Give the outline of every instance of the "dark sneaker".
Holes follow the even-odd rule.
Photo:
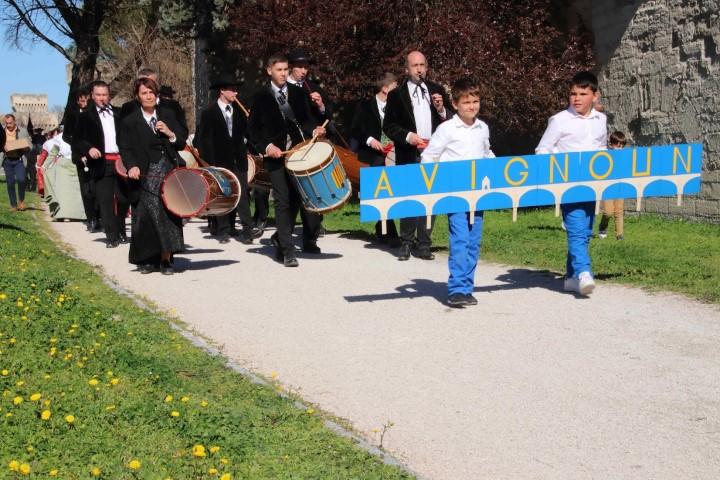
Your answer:
[[[305,253],[315,254],[319,254],[321,253],[321,249],[320,248],[317,244],[313,242],[314,243],[308,243],[303,245],[303,247],[302,251]]]
[[[477,299],[471,294],[466,294],[465,296],[465,300],[467,305],[477,305],[478,303]]]
[[[121,243],[117,240],[110,240],[112,241],[108,241],[106,245],[106,248],[117,248],[120,244]]]
[[[157,271],[157,266],[152,264],[143,264],[138,266],[138,271],[142,274],[148,274]]]
[[[465,295],[461,294],[451,294],[447,299],[447,305],[453,308],[464,308],[467,304],[466,300]]]
[[[160,272],[164,275],[172,275],[176,272],[175,271],[171,263],[167,262],[163,262],[160,268]]]
[[[230,235],[226,234],[219,236],[218,240],[220,244],[226,244],[230,242]]]
[[[400,247],[398,254],[398,260],[401,261],[407,261],[410,257],[411,252],[410,245],[407,243],[403,243]]]
[[[433,260],[435,259],[435,255],[431,252],[429,248],[423,248],[418,250],[416,257],[425,260]]]
[[[298,267],[299,265],[297,258],[293,256],[286,256],[283,262],[285,267]]]

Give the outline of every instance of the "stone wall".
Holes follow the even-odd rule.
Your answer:
[[[704,146],[704,169],[701,195],[683,198],[683,206],[676,206],[676,199],[660,198],[643,200],[643,211],[720,223],[720,0],[658,0],[646,1],[607,0],[590,2],[581,1],[576,4],[586,20],[590,20],[595,38],[595,48],[601,67],[599,77],[610,128],[625,131],[633,143],[641,145],[702,142]],[[628,208],[633,208],[634,202],[629,202]]]

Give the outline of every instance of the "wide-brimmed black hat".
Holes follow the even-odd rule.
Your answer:
[[[162,85],[159,89],[159,95],[168,96],[172,97],[176,92],[171,86],[166,85]]]
[[[225,87],[236,87],[242,85],[242,82],[237,79],[234,75],[226,73],[219,75],[215,77],[210,86],[211,89],[219,89]]]
[[[290,51],[288,55],[288,60],[291,65],[311,64],[312,62],[304,49],[295,49]]]

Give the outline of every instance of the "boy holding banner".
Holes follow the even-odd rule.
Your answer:
[[[569,105],[567,109],[551,117],[548,122],[548,126],[536,149],[536,154],[545,154],[605,150],[607,143],[607,122],[605,114],[597,111],[594,107],[599,98],[598,83],[596,76],[589,72],[580,72],[574,76],[570,84]],[[578,293],[584,296],[590,295],[595,287],[591,267],[591,260],[588,248],[593,229],[595,206],[595,201],[561,204],[562,217],[566,230],[568,249],[564,290]]]
[[[421,163],[444,161],[490,158],[496,157],[490,148],[489,127],[477,118],[480,106],[480,97],[479,88],[476,83],[468,79],[460,79],[453,84],[451,95],[453,108],[458,112],[452,119],[439,125],[431,137],[428,145],[422,154]],[[477,304],[477,300],[472,294],[474,286],[474,277],[479,255],[482,236],[483,211],[448,213],[449,233],[449,247],[450,253],[448,261],[449,272],[447,305],[457,309]]]

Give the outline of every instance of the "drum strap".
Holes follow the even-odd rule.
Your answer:
[[[281,92],[277,95],[276,100],[278,104],[282,115],[286,122],[292,126],[298,129],[302,138],[304,139],[304,136],[302,130],[299,125],[292,109],[290,105],[286,96]],[[273,89],[269,85],[270,92],[274,95]]]

